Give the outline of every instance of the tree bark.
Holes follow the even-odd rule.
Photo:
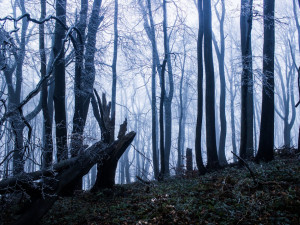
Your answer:
[[[261,119],[260,136],[258,152],[256,158],[258,160],[271,161],[274,157],[274,153],[273,149],[274,145],[274,62],[275,40],[275,27],[274,12],[275,0],[264,0],[264,31],[263,60],[263,75],[264,73],[263,82],[262,107]]]
[[[71,159],[65,161],[61,161],[64,165],[64,169],[53,178],[49,184],[49,188],[40,190],[40,195],[36,193],[31,202],[27,207],[25,211],[20,217],[15,224],[36,224],[42,217],[51,207],[57,199],[57,198],[64,190],[68,185],[88,173],[92,166],[97,162],[104,163],[111,158],[120,156],[126,149],[130,144],[134,138],[136,132],[130,132],[111,144],[108,145],[100,141],[89,147],[86,151],[82,153],[78,156]],[[2,184],[6,181],[0,181],[0,188]],[[45,174],[41,172],[41,176]],[[53,167],[57,167],[55,164]]]
[[[252,20],[252,10],[253,0],[242,0],[241,5],[240,25],[241,33],[241,40],[242,60],[243,70],[241,80],[241,84],[242,88],[241,93],[241,133],[240,156],[245,159],[248,158],[253,157],[253,86],[252,63],[252,51],[251,42]]]
[[[49,167],[52,163],[53,150],[52,131],[52,117],[50,118],[47,101],[48,101],[48,93],[47,82],[44,82],[42,86],[42,92],[41,90],[42,100],[42,108],[44,120],[43,122],[44,132],[44,137],[42,161],[42,167],[45,168]],[[44,30],[44,23],[43,23],[39,25],[39,45],[41,61],[41,77],[44,78],[47,74],[46,55],[45,51]],[[40,20],[44,20],[46,16],[46,0],[42,0],[40,1],[41,5],[41,15]]]
[[[172,102],[174,90],[173,74],[172,69],[170,50],[169,43],[169,37],[167,27],[168,26],[167,19],[167,1],[163,0],[163,26],[164,42],[164,46],[165,58],[167,61],[167,66],[169,91],[167,93],[165,88],[164,104],[165,108],[165,163],[165,172],[168,176],[170,172],[169,166],[170,156],[172,137]]]
[[[221,1],[222,9],[222,13],[220,16],[215,5],[215,11],[217,15],[218,20],[220,24],[220,49],[219,47],[216,40],[214,36],[213,37],[213,41],[216,51],[219,64],[220,82],[220,120],[221,127],[220,128],[219,151],[218,158],[219,156],[219,161],[221,165],[226,165],[227,163],[225,152],[226,136],[227,130],[226,113],[225,115],[226,107],[226,91],[225,70],[225,39],[224,30],[225,8],[225,1],[223,0]]]
[[[54,52],[54,58],[58,58],[54,65],[55,88],[54,93],[55,122],[56,124],[56,136],[57,156],[57,160],[60,161],[68,158],[67,133],[66,109],[65,106],[65,52],[60,49],[64,48],[62,40],[65,38],[65,30],[61,24],[56,20],[55,24],[53,52]],[[66,0],[56,0],[56,17],[60,19],[63,24],[66,24]]]
[[[197,48],[197,67],[198,71],[197,86],[197,120],[196,127],[195,148],[196,162],[198,170],[200,174],[204,174],[206,170],[204,166],[202,157],[201,148],[201,132],[202,128],[203,106],[203,53],[202,49],[203,41],[203,32],[204,27],[203,22],[204,18],[203,17],[203,4],[202,0],[198,0],[198,13],[199,27],[198,31]]]
[[[203,3],[204,28],[204,54],[206,77],[206,125],[207,159],[207,168],[213,169],[219,167],[219,162],[217,152],[216,140],[215,121],[215,86],[214,73],[212,51],[212,32],[211,9],[211,0],[204,0]]]
[[[115,126],[116,106],[116,95],[117,75],[117,67],[118,47],[118,0],[115,0],[115,4],[114,21],[114,47],[113,54],[112,73],[112,103],[111,112],[112,128],[110,141],[112,142],[114,140]]]

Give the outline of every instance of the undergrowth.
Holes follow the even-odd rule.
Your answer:
[[[60,198],[40,223],[44,225],[83,224],[199,224],[300,224],[300,154],[291,157],[277,158],[273,162],[257,164],[249,162],[249,166],[255,175],[256,183],[246,168],[230,167],[200,176],[193,175],[189,176],[172,177],[162,182],[152,182],[149,186],[142,183],[136,183],[125,185],[117,185],[114,190],[104,190],[98,193],[82,192],[72,197]]]

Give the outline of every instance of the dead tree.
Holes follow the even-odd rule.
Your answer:
[[[114,132],[114,124],[110,116],[111,106],[111,102],[107,102],[105,94],[102,94],[102,101],[96,90],[94,90],[95,96],[93,96],[91,102],[93,107],[94,115],[97,120],[99,126],[101,130],[101,140],[105,143],[109,144],[114,142],[111,137],[113,137],[112,132]],[[97,164],[97,176],[95,184],[92,189],[92,191],[96,191],[100,189],[107,188],[112,188],[115,183],[115,175],[118,161],[126,149],[120,149],[120,151],[116,151],[109,159],[100,164]],[[120,125],[119,135],[118,133],[118,139],[122,139],[127,131],[127,119]]]
[[[26,206],[24,213],[18,219],[15,224],[36,224],[42,217],[52,206],[57,199],[69,185],[83,176],[88,173],[92,166],[98,163],[98,165],[104,165],[122,155],[133,140],[136,134],[134,131],[125,134],[124,129],[124,125],[121,125],[119,133],[118,139],[110,144],[106,143],[101,140],[80,153],[77,157],[62,161],[54,165],[50,168],[44,170],[31,173],[24,173],[14,177],[3,180],[0,183],[0,194],[4,194],[24,192],[30,197],[30,204]],[[34,182],[42,178],[47,178],[47,182]]]

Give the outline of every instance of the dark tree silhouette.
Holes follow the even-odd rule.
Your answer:
[[[206,76],[206,94],[205,98],[206,102],[206,127],[207,161],[207,168],[215,168],[219,167],[219,162],[217,152],[216,140],[215,121],[215,88],[214,69],[213,65],[212,44],[212,31],[211,8],[211,2],[212,1],[208,0],[203,1],[204,31],[204,56]]]
[[[197,99],[197,120],[196,127],[195,148],[196,162],[198,170],[200,174],[204,174],[206,170],[204,166],[202,157],[201,148],[201,131],[202,127],[203,107],[203,53],[202,49],[203,41],[203,2],[202,0],[198,0],[198,14],[199,26],[197,44],[197,66],[198,71],[197,86],[197,90],[198,94]]]
[[[275,27],[274,12],[275,0],[264,0],[263,9],[264,7],[264,33],[263,56],[263,83],[262,106],[260,136],[258,152],[256,156],[256,160],[260,160],[269,161],[274,158],[274,153],[273,149],[274,145],[274,62],[275,40]]]
[[[242,64],[243,68],[241,80],[241,133],[240,156],[243,158],[249,158],[253,156],[253,95],[252,60],[251,33],[252,29],[252,10],[253,0],[242,0],[241,3],[240,26],[241,32],[241,42],[242,60]]]

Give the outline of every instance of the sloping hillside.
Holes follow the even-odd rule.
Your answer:
[[[119,185],[113,190],[104,190],[98,193],[82,192],[73,197],[61,198],[43,220],[41,224],[115,224],[300,224],[300,156],[298,152],[275,158],[274,162],[257,164],[250,162],[249,166],[254,173],[256,182],[245,167],[240,168],[235,166],[209,173],[204,176],[199,177],[194,174],[189,176],[173,177],[161,182],[152,182],[148,184],[141,182],[125,185]]]

